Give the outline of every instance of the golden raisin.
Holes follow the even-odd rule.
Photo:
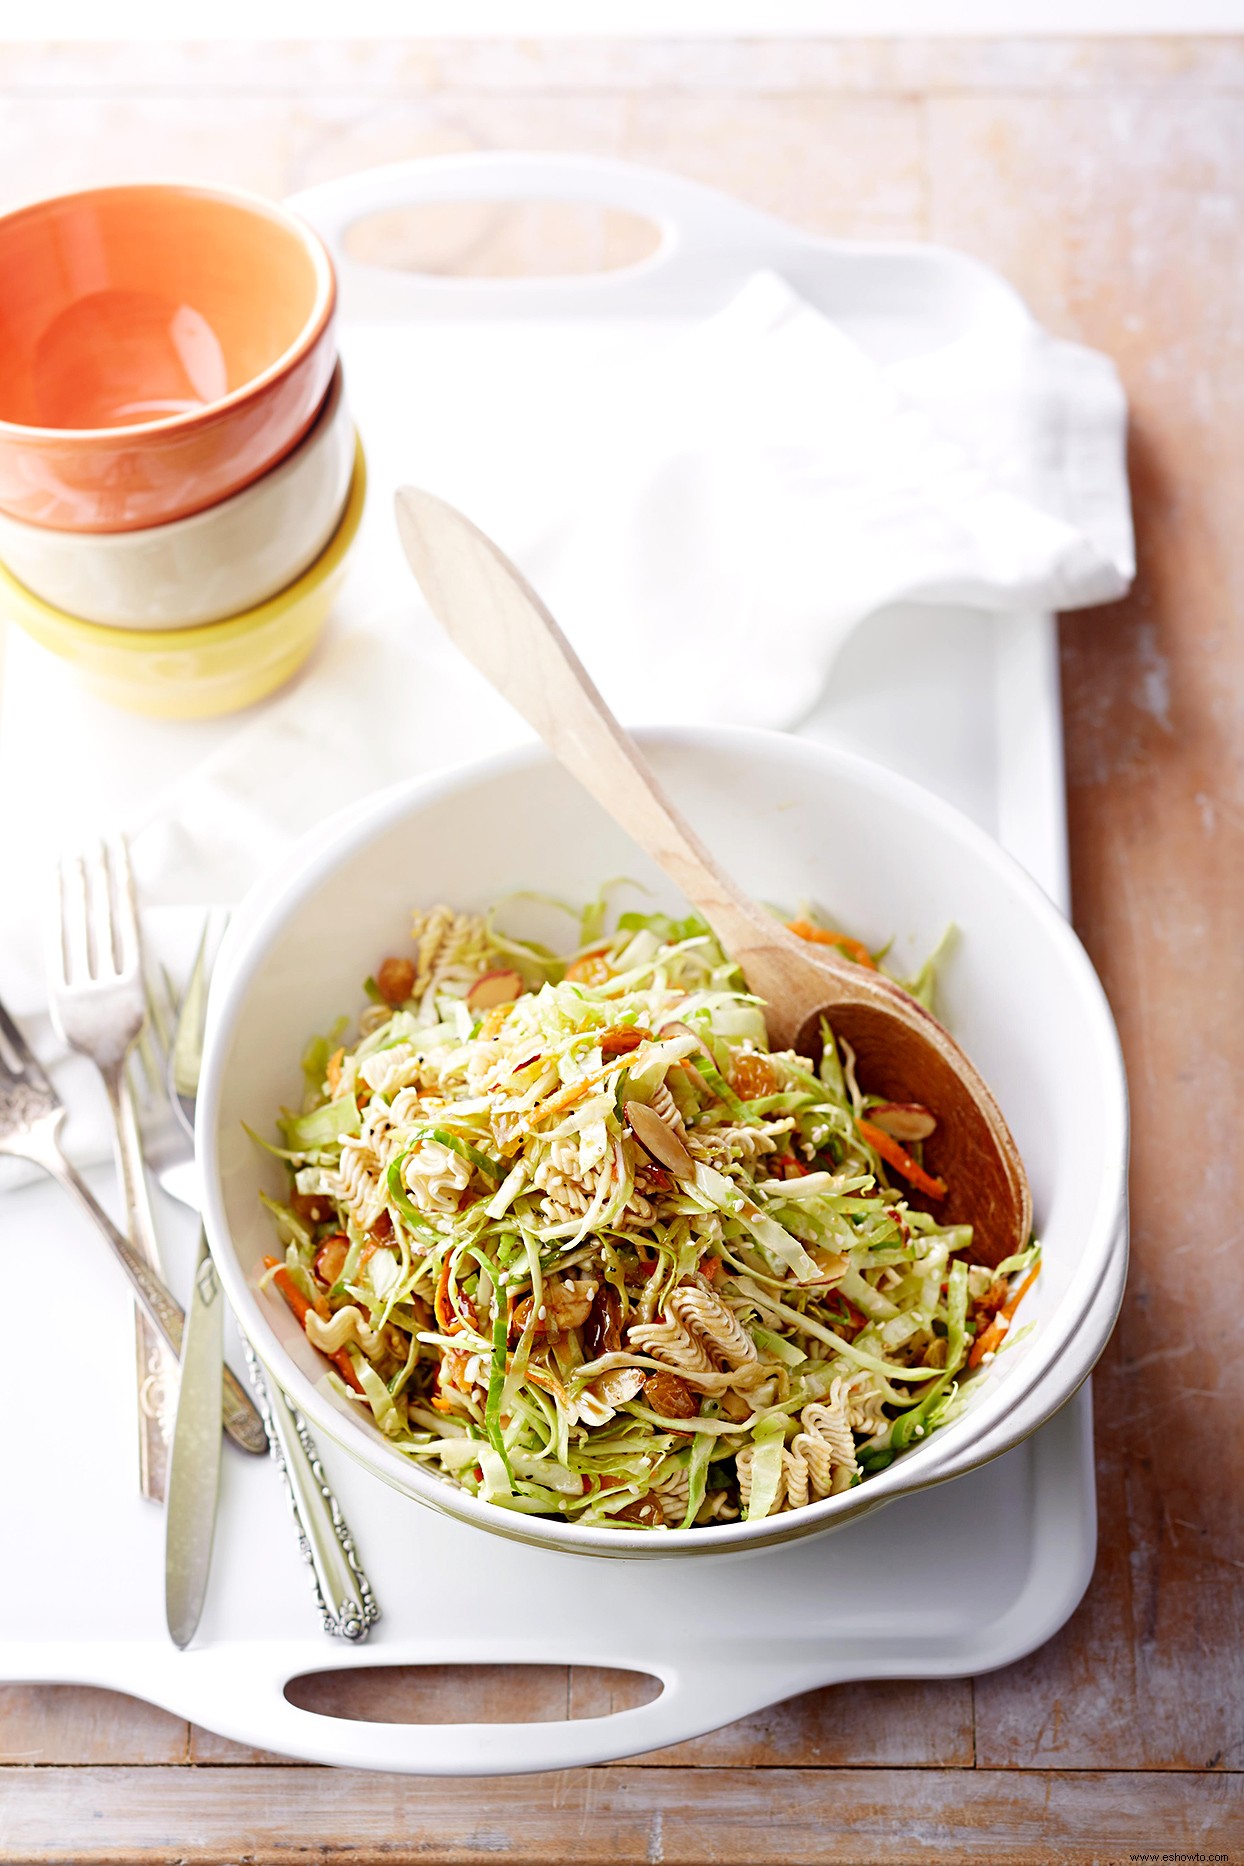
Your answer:
[[[576,959],[566,968],[566,980],[594,987],[604,985],[613,974],[606,958],[606,949],[602,948],[582,955]]]
[[[407,1000],[413,992],[416,974],[413,962],[406,958],[386,957],[379,968],[376,977],[376,985],[384,1001],[394,1007],[399,1006]]]
[[[746,1101],[764,1098],[777,1092],[779,1081],[777,1074],[768,1060],[757,1052],[744,1051],[733,1059],[730,1071],[731,1084],[738,1096]]]
[[[634,1026],[615,1026],[606,1030],[601,1036],[601,1049],[603,1058],[608,1059],[633,1052],[647,1039],[648,1033]]]
[[[649,1374],[644,1381],[645,1397],[654,1411],[667,1418],[686,1419],[696,1416],[699,1411],[699,1398],[687,1382],[677,1375],[669,1372],[661,1371]]]
[[[603,1282],[597,1290],[590,1313],[583,1327],[582,1346],[586,1359],[593,1360],[602,1354],[619,1352],[621,1348],[621,1299],[616,1289]]]
[[[291,1196],[289,1202],[290,1208],[299,1219],[314,1226],[331,1221],[335,1215],[333,1202],[327,1195],[295,1192]]]
[[[978,1313],[991,1315],[1003,1308],[1009,1294],[1009,1284],[1005,1278],[996,1278],[983,1296],[977,1300],[975,1307]]]
[[[658,1502],[653,1497],[642,1497],[634,1500],[619,1510],[610,1513],[610,1520],[616,1522],[622,1521],[631,1522],[647,1527],[661,1526],[664,1521],[663,1513]]]
[[[339,1279],[348,1254],[349,1240],[344,1233],[333,1233],[321,1244],[314,1261],[315,1274],[321,1282],[330,1287]]]
[[[516,1344],[531,1320],[533,1307],[533,1299],[529,1294],[520,1299],[514,1307],[509,1318],[508,1331],[508,1344],[512,1347]],[[533,1335],[543,1336],[545,1332],[545,1322],[537,1317],[533,1329]]]

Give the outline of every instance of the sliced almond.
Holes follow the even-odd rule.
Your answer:
[[[636,1141],[650,1157],[680,1180],[694,1179],[695,1162],[677,1135],[648,1105],[632,1100],[624,1105],[624,1118]]]
[[[810,1247],[809,1254],[817,1265],[820,1272],[815,1283],[832,1283],[841,1279],[846,1273],[850,1266],[849,1258],[841,1254],[817,1247]]]
[[[608,1370],[591,1382],[589,1391],[606,1406],[616,1408],[635,1398],[643,1388],[645,1376],[641,1368],[621,1367]]]
[[[867,1118],[875,1125],[896,1139],[903,1142],[921,1141],[930,1137],[938,1127],[936,1117],[924,1105],[912,1103],[885,1102],[867,1110]]]
[[[525,991],[525,984],[520,974],[510,968],[488,972],[475,981],[466,995],[466,1003],[469,1009],[478,1013],[515,1000]]]

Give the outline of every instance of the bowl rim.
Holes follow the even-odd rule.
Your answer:
[[[528,743],[403,782],[364,799],[304,836],[277,869],[256,885],[233,919],[218,962],[205,1050],[196,1129],[205,1223],[215,1261],[235,1314],[262,1361],[311,1420],[367,1469],[411,1498],[502,1537],[570,1554],[661,1557],[689,1552],[740,1553],[834,1527],[910,1492],[964,1472],[998,1455],[1042,1424],[1077,1391],[1108,1338],[1109,1328],[1095,1336],[1085,1363],[1082,1326],[1127,1239],[1128,1098],[1121,1046],[1104,989],[1074,929],[1028,872],[964,812],[916,782],[853,752],[787,734],[747,726],[660,726],[638,729],[639,743],[658,751],[768,749],[805,766],[842,773],[931,819],[1001,874],[1060,947],[1111,1092],[1100,1112],[1101,1181],[1057,1327],[1048,1326],[1019,1371],[970,1410],[860,1486],[785,1515],[689,1529],[641,1530],[602,1529],[538,1519],[483,1502],[384,1445],[360,1420],[339,1409],[323,1381],[312,1381],[290,1357],[233,1253],[220,1176],[218,1125],[227,1054],[238,1011],[278,935],[341,861],[412,813],[473,786],[556,760],[540,743]],[[1023,1407],[1023,1429],[1010,1434],[997,1428]],[[1044,1382],[1045,1399],[1031,1404]]]
[[[165,628],[130,628],[78,618],[38,597],[0,561],[0,606],[7,608],[11,618],[46,646],[49,637],[74,639],[81,647],[139,657],[156,652],[187,652],[224,646],[236,638],[281,619],[335,572],[353,543],[363,516],[367,486],[366,461],[361,439],[355,429],[353,463],[346,503],[336,526],[320,553],[298,577],[258,605],[212,622]]]
[[[328,249],[311,224],[279,203],[249,190],[196,182],[171,181],[118,183],[64,192],[21,205],[0,215],[0,236],[11,226],[65,204],[122,195],[181,195],[221,201],[264,218],[298,240],[311,261],[316,291],[309,312],[293,342],[265,369],[222,397],[193,410],[155,420],[112,427],[54,427],[16,423],[0,417],[0,441],[42,444],[73,443],[106,450],[150,436],[156,438],[215,423],[286,375],[313,350],[331,323],[337,300],[336,274]]]
[[[324,446],[335,424],[349,415],[344,394],[344,369],[338,357],[323,398],[309,427],[291,449],[260,475],[214,503],[177,518],[119,531],[80,531],[40,525],[0,507],[0,539],[23,540],[32,550],[42,545],[56,552],[114,555],[143,554],[154,545],[175,544],[199,530],[208,530],[217,519],[231,516],[267,488],[293,476],[314,448]],[[10,568],[0,560],[0,567]]]

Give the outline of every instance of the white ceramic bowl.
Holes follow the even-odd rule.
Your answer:
[[[895,1497],[975,1467],[1042,1423],[1079,1387],[1102,1349],[1116,1315],[1126,1255],[1127,1096],[1117,1038],[1102,989],[1074,933],[1032,880],[968,819],[910,782],[855,757],[781,735],[725,729],[652,731],[641,735],[659,773],[690,818],[756,897],[794,905],[810,897],[874,946],[892,937],[899,970],[913,969],[953,921],[961,934],[942,972],[941,1011],[996,1090],[1028,1165],[1045,1256],[1012,1345],[975,1381],[965,1413],[859,1488],[767,1521],[681,1531],[589,1529],[517,1515],[479,1501],[407,1460],[327,1384],[323,1365],[277,1294],[257,1295],[254,1284],[273,1237],[257,1195],[284,1186],[282,1169],[245,1136],[243,1121],[264,1132],[300,1091],[299,1057],[308,1037],[360,1002],[361,981],[384,952],[406,939],[410,908],[442,900],[477,909],[518,888],[587,900],[605,878],[625,873],[651,888],[653,904],[675,904],[669,884],[543,751],[532,748],[380,794],[264,884],[236,924],[218,976],[200,1099],[200,1150],[209,1238],[232,1303],[261,1357],[313,1423],[394,1488],[494,1533],[573,1553],[654,1557],[751,1549],[843,1524]]]
[[[299,445],[267,473],[225,500],[181,520],[149,528],[115,532],[66,532],[29,524],[0,511],[0,560],[25,587],[54,607],[80,619],[125,629],[162,630],[207,624],[252,609],[292,583],[318,557],[340,521],[349,492],[354,455],[354,433],[343,391],[341,362],[337,363],[320,413]]]

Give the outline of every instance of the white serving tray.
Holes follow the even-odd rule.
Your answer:
[[[55,1313],[56,1354],[31,1352],[29,1378],[0,1388],[0,1430],[11,1533],[0,1540],[0,1679],[106,1685],[148,1699],[229,1737],[311,1760],[417,1773],[494,1773],[595,1763],[678,1741],[816,1685],[869,1677],[965,1675],[1010,1662],[1048,1638],[1076,1607],[1093,1567],[1096,1527],[1089,1388],[1032,1438],[978,1471],[900,1502],[835,1534],[749,1557],[663,1565],[595,1564],[489,1539],[394,1494],[326,1445],[320,1446],[385,1615],[364,1649],[332,1645],[321,1635],[274,1471],[228,1451],[209,1602],[195,1647],[176,1653],[162,1627],[162,1520],[134,1491],[129,1304],[123,1281],[54,1188],[37,1185],[0,1200],[0,1258],[38,1264],[38,1287],[73,1294]],[[320,189],[299,202],[335,246],[342,272],[342,354],[375,490],[345,607],[375,598],[401,570],[390,532],[389,491],[402,475],[435,483],[436,436],[461,417],[461,385],[522,384],[534,407],[560,367],[625,353],[721,306],[758,266],[773,266],[877,355],[895,357],[939,347],[980,322],[1024,315],[1010,288],[970,260],[935,249],[850,247],[816,240],[688,183],[615,164],[559,158],[485,156],[405,165]],[[840,655],[829,693],[801,730],[891,763],[950,798],[1006,844],[1065,910],[1067,892],[1058,677],[1052,617],[896,609],[870,621]],[[341,258],[341,236],[361,213],[415,199],[586,198],[649,214],[666,234],[656,259],[629,273],[560,281],[427,280],[372,272]],[[339,1666],[504,1662],[609,1665],[654,1673],[664,1688],[651,1704],[597,1719],[524,1725],[387,1725],[329,1719],[291,1705],[283,1689],[295,1675]],[[117,720],[113,756],[91,778],[119,819],[232,730],[227,722],[185,736],[143,721]],[[1,768],[21,749],[25,722],[65,696],[67,675],[24,642],[11,645]],[[186,1213],[160,1202],[172,1286],[187,1291],[194,1226]],[[67,759],[54,772],[41,821],[56,834],[84,777]],[[1122,1264],[1094,1305],[1108,1319],[1117,1304]],[[412,422],[411,357],[417,359],[417,423]]]

